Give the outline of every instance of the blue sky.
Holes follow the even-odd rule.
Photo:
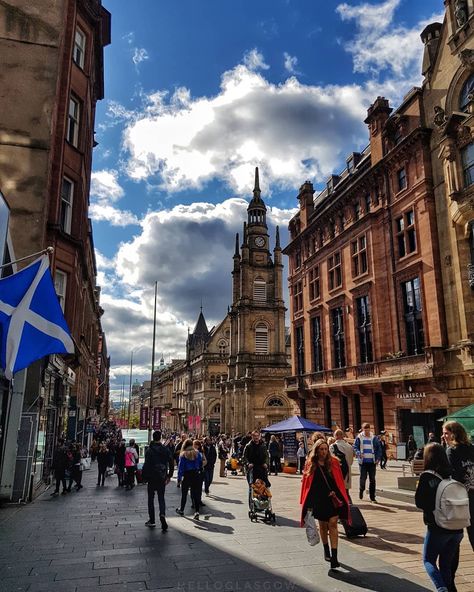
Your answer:
[[[157,353],[167,359],[183,356],[188,325],[193,329],[202,300],[209,327],[223,319],[230,301],[233,238],[246,217],[246,201],[251,195],[254,167],[259,166],[264,199],[269,209],[270,232],[279,224],[285,241],[287,223],[294,211],[299,186],[308,178],[321,188],[329,174],[343,167],[347,154],[368,144],[368,133],[363,122],[368,105],[379,95],[387,96],[395,107],[412,86],[421,84],[420,68],[423,49],[419,35],[426,24],[443,18],[443,0],[374,0],[370,2],[326,0],[178,0],[104,0],[103,4],[112,14],[112,44],[105,49],[105,98],[97,107],[96,138],[100,142],[94,153],[90,216],[93,220],[104,315],[103,320],[112,359],[112,390],[119,391],[123,380],[128,384],[130,352],[135,349],[135,375],[142,381],[150,372],[154,280],[158,281]]]

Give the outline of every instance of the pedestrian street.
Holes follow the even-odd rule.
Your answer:
[[[212,591],[272,591],[351,592],[370,590],[376,592],[425,592],[431,589],[423,569],[420,553],[424,529],[420,513],[409,504],[380,497],[377,506],[364,501],[359,504],[369,525],[369,536],[348,542],[341,531],[340,553],[341,569],[330,571],[323,557],[322,546],[309,547],[304,530],[299,527],[299,476],[282,474],[272,478],[273,505],[277,518],[276,525],[249,522],[246,480],[241,476],[216,477],[199,522],[192,519],[193,512],[188,504],[184,518],[175,514],[181,492],[174,479],[167,487],[166,499],[169,529],[165,534],[159,528],[151,529],[145,527],[147,516],[146,486],[140,485],[130,492],[117,487],[116,476],[107,477],[105,487],[96,487],[96,468],[93,464],[93,469],[84,473],[84,488],[79,492],[51,497],[49,489],[32,503],[25,506],[11,506],[0,510],[0,592],[54,592],[160,590],[187,592]],[[458,587],[459,592],[472,591],[473,568],[466,570],[467,548],[463,546]],[[379,481],[387,481],[390,475],[384,472]]]

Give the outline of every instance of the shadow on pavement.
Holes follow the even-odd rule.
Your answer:
[[[377,535],[373,536],[361,537],[354,538],[340,537],[344,540],[345,539],[356,545],[366,548],[371,548],[391,552],[395,552],[408,555],[413,555],[414,551],[403,546],[397,545],[392,542],[384,540]],[[369,535],[376,530],[369,527]]]
[[[424,537],[419,535],[397,532],[392,531],[375,527],[371,527],[370,532],[384,540],[402,543],[411,544],[422,544],[424,541]]]
[[[428,592],[431,588],[424,587],[405,579],[396,577],[386,573],[364,571],[366,572],[358,571],[351,567],[346,565],[340,565],[345,571],[335,570],[330,570],[328,576],[334,579],[353,585],[358,586],[367,591],[380,592],[388,590],[394,590],[398,589],[404,592]]]
[[[222,498],[224,497],[217,496],[210,492],[209,497],[210,499],[221,503],[236,504],[243,504],[244,502],[240,500],[234,499]]]

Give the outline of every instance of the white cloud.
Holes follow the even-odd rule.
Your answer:
[[[139,350],[134,357],[134,374],[146,376],[151,358],[151,347],[154,281],[158,282],[157,329],[157,351],[173,358],[184,357],[188,325],[192,330],[199,314],[201,299],[209,328],[223,319],[231,302],[231,275],[236,231],[241,233],[243,222],[247,217],[248,202],[240,198],[230,198],[217,204],[203,202],[176,206],[166,210],[149,212],[142,221],[139,234],[129,241],[122,243],[113,261],[96,252],[97,267],[102,287],[101,303],[106,312],[102,319],[113,364],[112,374],[118,387],[129,372],[130,351],[139,346]],[[272,208],[268,205],[267,221],[273,243],[275,239],[275,223],[281,226],[282,244],[286,244],[288,222],[295,211]],[[252,187],[251,182],[247,188],[250,195]]]
[[[263,55],[255,48],[245,53],[243,61],[244,65],[251,71],[264,70],[268,70],[269,66],[265,62]]]
[[[286,52],[284,52],[284,66],[287,71],[291,74],[299,74],[298,69],[297,71],[298,59],[296,56],[292,56]]]
[[[345,49],[353,56],[354,71],[371,75],[373,80],[368,83],[367,88],[379,86],[382,92],[398,102],[415,85],[419,85],[421,81],[421,65],[423,49],[420,39],[420,33],[428,23],[438,20],[443,20],[443,14],[435,14],[428,19],[421,21],[411,28],[394,24],[394,15],[402,0],[387,0],[381,4],[372,4],[364,3],[352,6],[345,3],[339,5],[336,10],[343,20],[351,20],[355,22],[357,29],[357,34],[353,39],[344,44]]]
[[[100,170],[92,173],[91,178],[91,190],[90,188],[91,201],[89,212],[91,219],[97,222],[106,221],[115,226],[126,226],[139,223],[137,217],[131,212],[119,209],[114,205],[126,194],[118,181],[118,172],[115,170]]]
[[[149,55],[146,49],[144,48],[140,48],[136,47],[133,49],[133,53],[132,60],[136,67],[137,66],[144,61],[145,61],[149,59]]]
[[[187,89],[179,89],[172,97],[162,92],[149,94],[146,106],[125,126],[123,147],[128,154],[127,172],[135,180],[147,180],[169,192],[202,188],[209,180],[218,177],[239,194],[247,190],[253,166],[261,166],[264,182],[284,188],[299,186],[302,178],[312,178],[320,181],[333,171],[347,151],[366,143],[367,133],[363,120],[372,99],[361,86],[354,85],[325,87],[302,85],[293,76],[280,85],[269,82],[261,73],[254,70],[255,64],[263,62],[263,57],[252,61],[252,68],[241,64],[223,74],[219,93],[212,97],[192,98]]]

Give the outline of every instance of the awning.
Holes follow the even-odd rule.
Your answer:
[[[294,416],[286,420],[277,423],[262,429],[261,431],[269,433],[298,432],[326,432],[331,434],[332,430],[328,428],[312,422],[299,416]]]

